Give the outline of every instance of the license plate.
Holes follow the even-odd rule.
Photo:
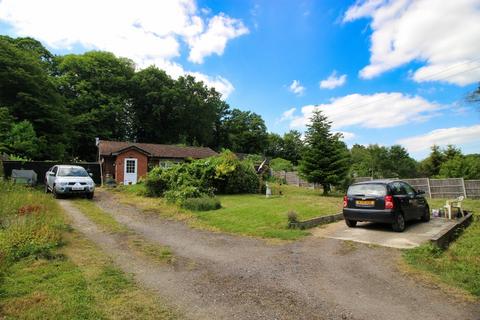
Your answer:
[[[77,191],[78,190],[84,190],[84,187],[77,186],[73,186],[72,189],[73,190]]]
[[[356,203],[356,205],[361,206],[374,206],[374,200],[357,200]]]

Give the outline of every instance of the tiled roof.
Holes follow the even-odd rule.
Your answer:
[[[145,151],[154,157],[175,158],[196,158],[194,159],[204,158],[216,155],[218,153],[207,147],[190,147],[171,145],[155,144],[112,141],[100,140],[98,146],[101,155],[108,156],[122,150],[127,149],[130,147],[135,147]]]

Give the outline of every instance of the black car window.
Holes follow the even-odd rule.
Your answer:
[[[352,196],[385,196],[386,194],[386,186],[383,184],[365,183],[367,184],[361,184],[353,185],[348,188],[347,195]]]
[[[415,194],[415,193],[414,189],[408,184],[403,182],[401,183],[407,194],[411,195]]]
[[[407,193],[405,189],[401,183],[399,182],[394,182],[390,184],[390,187],[392,191],[393,195],[406,195]]]
[[[58,169],[59,168],[55,166],[56,167],[53,167],[52,171],[55,175],[57,173]]]

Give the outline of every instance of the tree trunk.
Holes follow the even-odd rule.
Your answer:
[[[323,195],[326,196],[327,196],[330,190],[330,185],[328,184],[322,184],[323,190]]]

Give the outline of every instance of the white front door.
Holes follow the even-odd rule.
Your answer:
[[[135,184],[137,183],[137,163],[138,159],[134,158],[126,158],[124,164],[124,185]]]

